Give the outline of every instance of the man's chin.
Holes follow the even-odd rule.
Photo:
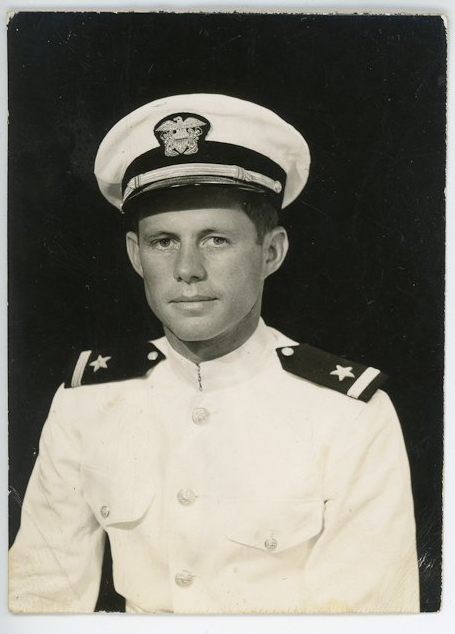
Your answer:
[[[172,322],[167,324],[166,327],[175,337],[184,342],[197,342],[208,341],[213,339],[223,332],[223,329],[211,323],[207,323],[206,319],[202,324],[200,319],[195,319],[187,318],[184,323]]]

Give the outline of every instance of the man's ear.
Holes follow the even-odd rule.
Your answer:
[[[289,244],[287,233],[283,227],[280,226],[276,227],[266,234],[263,245],[264,247],[263,279],[265,279],[280,268],[288,252]]]
[[[126,246],[128,255],[132,265],[135,271],[143,278],[143,271],[141,263],[139,249],[138,236],[135,232],[129,231],[126,235]]]

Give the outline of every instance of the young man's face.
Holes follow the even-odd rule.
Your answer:
[[[134,267],[143,278],[147,300],[151,309],[166,328],[182,341],[205,341],[228,333],[234,329],[253,312],[260,312],[264,279],[279,266],[270,265],[271,257],[270,239],[266,236],[263,244],[258,244],[256,229],[254,225],[238,204],[220,206],[172,210],[147,216],[139,221],[138,234],[128,233],[128,251]]]

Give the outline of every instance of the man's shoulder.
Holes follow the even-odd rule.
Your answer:
[[[144,339],[138,339],[133,342],[129,341],[123,343],[96,347],[78,351],[71,355],[64,383],[64,388],[76,388],[86,385],[94,385],[128,380],[143,377],[155,366],[163,360],[165,356],[159,347],[154,344],[158,342]]]
[[[306,343],[297,343],[276,331],[276,351],[283,370],[295,376],[306,380],[316,385],[333,390],[356,400],[368,402],[387,379],[387,375],[378,369],[322,350]]]

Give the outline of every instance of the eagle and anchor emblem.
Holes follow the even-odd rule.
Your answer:
[[[201,116],[190,113],[178,113],[162,120],[155,126],[154,131],[155,135],[160,143],[164,148],[165,156],[171,157],[196,154],[199,149],[199,142],[204,139],[210,128],[210,124],[208,120]]]

